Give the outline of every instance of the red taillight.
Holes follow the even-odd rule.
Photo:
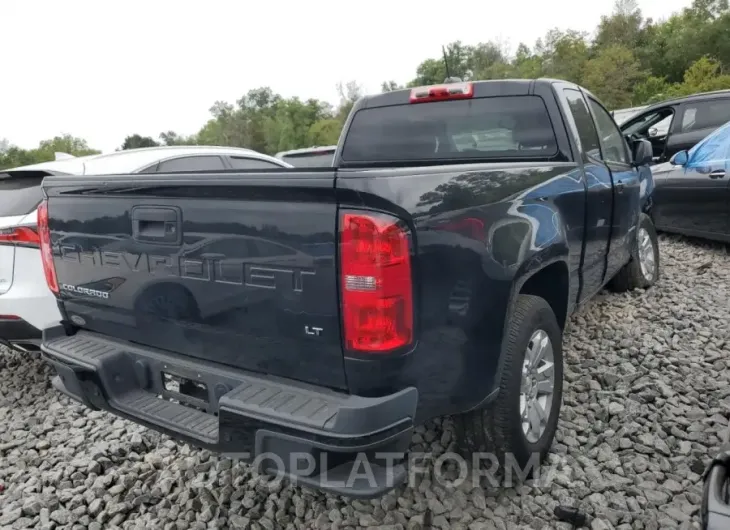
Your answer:
[[[341,216],[340,237],[340,254],[343,321],[345,345],[348,350],[374,353],[387,352],[410,344],[413,339],[413,300],[409,233],[396,218],[380,214],[346,213]]]
[[[22,227],[0,228],[0,244],[20,244],[34,246],[39,245],[39,237],[36,231],[31,227],[22,226]]]
[[[418,103],[473,98],[473,84],[468,82],[466,83],[460,83],[420,87],[412,89],[410,96],[410,103]]]
[[[47,200],[43,200],[38,207],[37,212],[37,218],[38,232],[40,243],[40,248],[44,273],[46,278],[47,284],[51,291],[57,294],[59,293],[59,288],[53,258],[51,240],[51,236],[48,221],[48,209]]]

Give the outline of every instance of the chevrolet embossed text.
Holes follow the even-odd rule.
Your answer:
[[[276,265],[266,266],[251,264],[239,259],[218,258],[214,259],[200,259],[172,256],[159,256],[148,254],[137,254],[96,250],[90,251],[80,251],[77,246],[61,246],[59,250],[63,260],[92,266],[117,269],[130,273],[145,273],[156,276],[177,278],[268,289],[290,289],[296,292],[303,292],[306,277],[315,276],[315,271],[311,269],[284,267]]]

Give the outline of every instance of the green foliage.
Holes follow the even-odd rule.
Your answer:
[[[599,49],[615,46],[622,46],[634,51],[642,45],[644,38],[643,18],[635,0],[617,0],[613,14],[609,16],[602,16],[593,45]]]
[[[706,57],[702,57],[690,66],[685,73],[683,83],[676,85],[674,91],[674,95],[679,96],[702,92],[712,91],[730,88],[730,75],[722,73],[722,65],[719,61]]]
[[[155,147],[160,144],[150,137],[143,137],[138,134],[134,134],[126,137],[120,150],[136,149],[138,148]]]
[[[582,79],[583,85],[590,90],[607,106],[613,109],[630,107],[632,102],[632,88],[646,78],[646,74],[642,71],[639,63],[630,49],[620,44],[613,44],[600,50],[595,57],[585,64]]]
[[[576,82],[591,90],[611,109],[640,105],[698,92],[730,88],[730,10],[727,0],[694,0],[691,6],[661,21],[645,20],[635,0],[617,0],[613,13],[602,18],[591,38],[584,32],[553,29],[532,45],[521,42],[513,54],[497,41],[468,44],[458,41],[444,45],[443,54],[425,60],[415,68],[415,77],[403,85],[393,80],[382,82],[381,91],[387,92],[408,87],[442,83],[449,76],[469,80],[550,77]],[[218,101],[210,108],[211,118],[193,135],[183,136],[171,131],[160,133],[158,140],[134,134],[125,138],[122,149],[158,145],[221,145],[245,147],[271,154],[284,150],[336,143],[347,116],[362,92],[356,81],[337,86],[340,99],[336,106],[315,99],[285,98],[266,86],[251,90],[234,103]],[[78,155],[93,152],[83,140],[66,135],[42,142],[36,149],[22,150],[0,139],[0,169],[54,159],[55,150]]]
[[[404,87],[398,85],[395,81],[391,80],[389,81],[384,81],[381,85],[381,92],[386,93],[384,92],[389,92],[401,89]]]
[[[168,131],[160,133],[159,138],[162,144],[167,146],[182,145],[197,145],[197,135],[187,136],[182,136],[177,133],[173,131]]]
[[[572,31],[563,32],[556,30],[551,30],[546,36],[544,41],[536,43],[536,51],[542,59],[542,71],[540,75],[553,78],[561,79],[577,83],[582,81],[584,68],[590,57],[590,50],[586,35],[580,32]]]
[[[6,141],[2,142],[3,148],[0,152],[0,169],[5,169],[55,160],[55,152],[66,153],[75,156],[83,156],[100,153],[100,152],[90,148],[85,140],[74,137],[68,134],[64,135],[40,142],[37,148],[28,150],[19,148],[10,144]]]
[[[667,82],[666,78],[650,76],[643,81],[635,86],[633,90],[633,103],[637,105],[642,104],[655,103],[669,98],[673,94],[672,85]]]
[[[602,18],[591,41],[585,33],[552,29],[531,48],[522,42],[513,56],[509,56],[498,44],[489,42],[471,46],[456,42],[446,46],[446,55],[452,75],[459,75],[467,79],[487,79],[551,77],[578,83],[591,90],[611,109],[651,103],[662,99],[704,91],[730,89],[730,25],[730,10],[727,0],[695,0],[691,6],[660,22],[644,18],[635,0],[617,0],[613,13]],[[443,82],[445,70],[443,57],[426,59],[417,67],[416,77],[408,86]]]

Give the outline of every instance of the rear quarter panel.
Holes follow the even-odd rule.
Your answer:
[[[410,352],[388,359],[357,358],[346,355],[345,364],[349,388],[353,393],[379,393],[412,385],[418,387],[420,399],[419,415],[432,417],[469,409],[479,404],[493,389],[499,366],[501,343],[512,302],[526,280],[547,265],[560,262],[569,273],[570,303],[577,298],[584,236],[586,188],[581,169],[573,163],[531,164],[494,164],[349,171],[340,171],[337,182],[339,208],[364,208],[388,212],[403,219],[410,225],[413,235],[417,342]]]

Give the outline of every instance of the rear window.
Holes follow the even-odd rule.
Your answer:
[[[0,171],[0,217],[16,216],[28,214],[34,210],[43,198],[41,187],[42,180],[48,174],[40,171],[24,172],[4,172]]]
[[[550,157],[557,154],[557,141],[544,102],[538,96],[504,96],[497,97],[424,103],[362,109],[355,114],[345,140],[342,157],[345,162],[368,162],[450,160],[496,158],[535,158]]]
[[[327,151],[325,152],[321,152],[292,155],[286,155],[282,156],[282,160],[290,164],[295,167],[331,167],[334,159],[334,151]]]

